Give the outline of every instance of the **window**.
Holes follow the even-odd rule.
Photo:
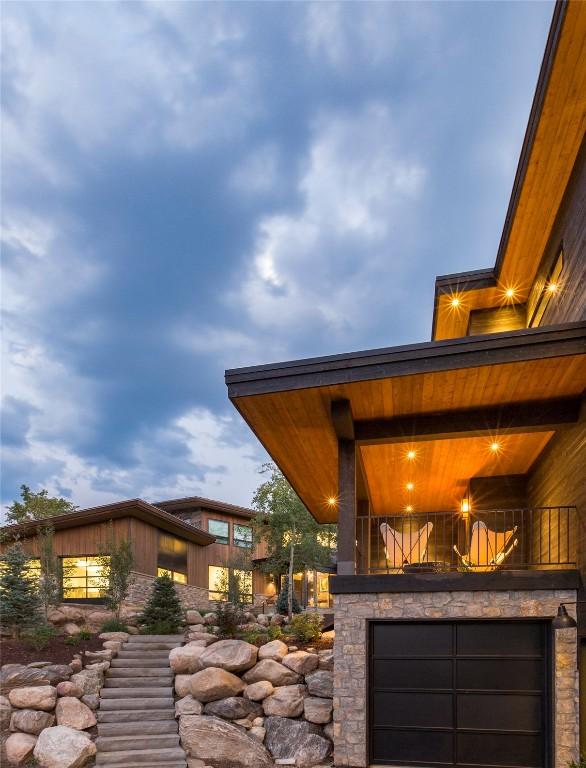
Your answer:
[[[234,524],[233,529],[233,542],[235,546],[247,548],[252,547],[252,530],[251,526]]]
[[[63,575],[62,580],[63,600],[72,600],[99,599],[103,597],[105,586],[104,580],[106,575],[96,556],[62,557],[62,569]]]
[[[175,582],[187,584],[187,541],[159,531],[157,570],[157,574],[168,573]]]
[[[239,592],[241,600],[248,603],[253,603],[253,597],[252,571],[233,569],[223,566],[208,566],[208,578],[209,600],[227,600],[230,587],[230,581],[234,578],[233,588]]]
[[[531,290],[528,301],[528,327],[536,327],[540,325],[548,306],[553,298],[560,292],[561,284],[561,280],[564,264],[564,260],[563,249],[559,249],[558,256],[547,274],[536,279]]]
[[[31,558],[27,563],[25,567],[25,576],[35,583],[39,582],[41,573],[40,562],[40,558]],[[4,571],[7,568],[4,562],[0,561],[0,572]]]
[[[229,523],[224,521],[214,520],[210,519],[208,522],[208,532],[216,537],[217,543],[224,544],[229,544]]]

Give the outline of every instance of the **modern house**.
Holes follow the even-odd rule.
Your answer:
[[[336,766],[416,766],[564,768],[579,755],[579,667],[583,712],[586,708],[586,611],[576,611],[586,568],[586,2],[557,2],[495,263],[491,269],[437,277],[431,342],[230,370],[225,373],[229,397],[317,521],[338,523],[338,568],[331,582],[335,615],[334,734]],[[565,609],[569,616],[558,630],[552,620]]]

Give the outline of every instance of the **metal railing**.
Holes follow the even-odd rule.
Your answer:
[[[580,545],[584,538],[584,529],[574,506],[548,507],[498,510],[476,510],[466,514],[451,512],[410,513],[356,518],[356,571],[362,574],[387,573],[415,573],[461,571],[482,572],[498,570],[549,569],[576,567]]]

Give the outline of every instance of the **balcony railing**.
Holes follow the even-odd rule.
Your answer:
[[[362,574],[391,573],[470,572],[485,572],[499,570],[576,568],[580,544],[584,539],[583,521],[579,520],[575,506],[501,510],[478,510],[465,515],[449,512],[416,513],[384,516],[360,517],[356,518],[356,571]]]

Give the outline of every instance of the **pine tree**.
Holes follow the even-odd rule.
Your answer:
[[[39,622],[40,614],[40,600],[37,586],[27,573],[27,569],[30,559],[20,543],[16,542],[5,551],[0,557],[0,622],[3,627],[10,628],[15,638],[19,638],[22,631],[31,627]]]
[[[284,582],[278,597],[276,606],[279,613],[283,615],[288,615],[289,611],[289,592],[288,587],[289,581],[289,577],[285,577]],[[295,595],[294,590],[292,590],[291,599],[291,607],[292,613],[300,613],[301,609]]]
[[[146,634],[176,634],[184,622],[184,612],[176,592],[172,579],[167,573],[156,578],[153,584],[153,590],[143,612],[139,618],[139,624],[143,625]]]

